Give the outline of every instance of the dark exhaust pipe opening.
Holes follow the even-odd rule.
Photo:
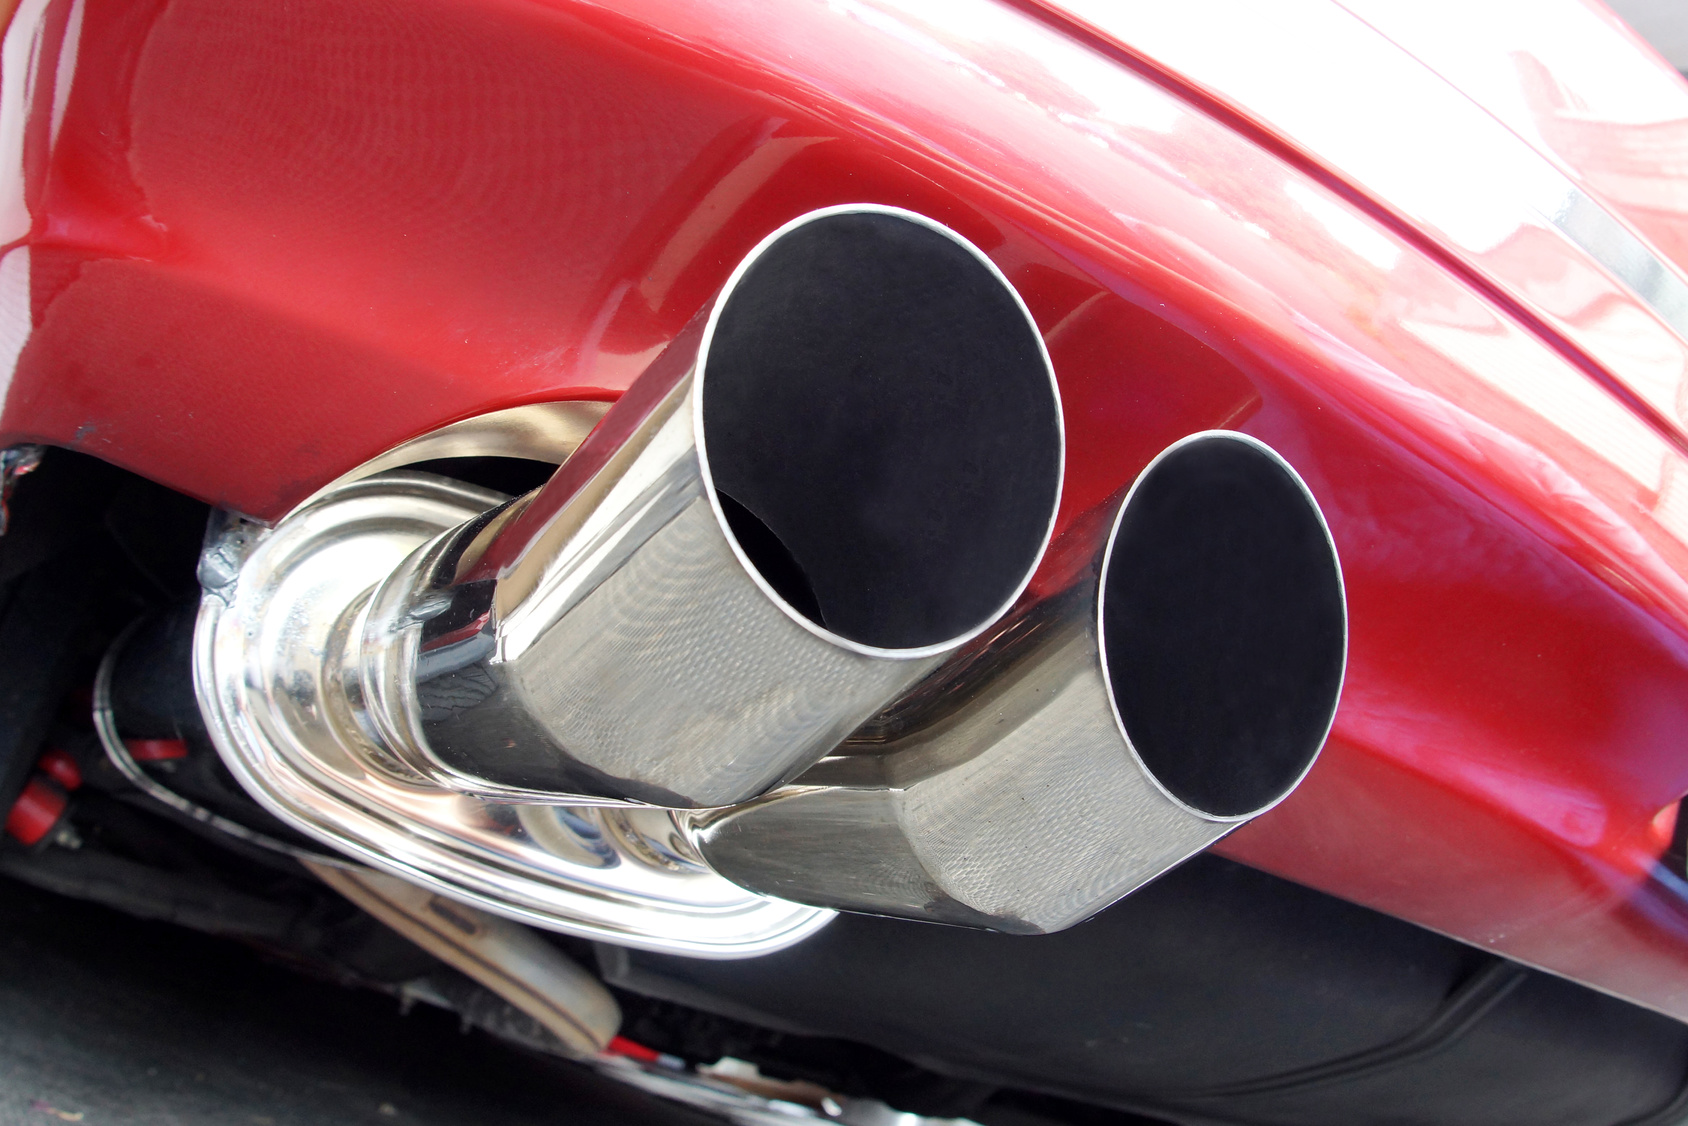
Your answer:
[[[976,250],[918,217],[886,211],[840,211],[813,218],[774,239],[741,269],[719,311],[699,365],[701,404],[700,453],[731,537],[767,586],[808,621],[845,640],[877,649],[914,650],[951,643],[984,627],[1020,593],[1049,533],[1063,471],[1059,401],[1035,325],[1003,277]]]
[[[1210,818],[1239,818],[1267,808],[1288,793],[1308,770],[1329,731],[1343,677],[1347,644],[1344,593],[1334,546],[1314,501],[1297,475],[1270,449],[1240,434],[1209,431],[1169,447],[1139,478],[1121,512],[1105,563],[1100,611],[1104,669],[1121,726],[1145,770],[1176,800]]]

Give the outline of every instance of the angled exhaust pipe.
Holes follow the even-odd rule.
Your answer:
[[[442,538],[404,565],[375,595],[363,634],[361,687],[386,742],[414,769],[450,787],[483,795],[545,800],[579,794],[677,807],[722,806],[755,797],[821,758],[854,728],[1004,613],[1027,584],[1051,533],[1064,456],[1057,390],[1038,331],[1014,290],[981,252],[936,222],[893,209],[854,207],[815,212],[777,230],[740,264],[715,302],[653,365],[542,491]]]
[[[1346,660],[1346,608],[1336,551],[1316,503],[1295,471],[1264,444],[1238,433],[1215,431],[1189,436],[1157,456],[1131,488],[1100,554],[1085,542],[1057,546],[1091,560],[1077,585],[1010,622],[914,695],[938,703],[938,712],[880,746],[847,746],[786,789],[734,809],[690,815],[695,844],[714,869],[747,889],[804,903],[1026,933],[1053,932],[1081,921],[1281,801],[1310,770],[1333,721]]]
[[[1041,337],[1019,296],[982,252],[937,222],[897,209],[854,205],[807,214],[768,236],[736,269],[719,295],[651,365],[543,489],[488,510],[419,547],[359,604],[300,608],[349,623],[327,679],[347,693],[335,737],[342,750],[445,788],[493,800],[572,804],[627,801],[681,808],[729,805],[755,797],[802,771],[1007,610],[1027,585],[1052,532],[1064,457],[1060,403]],[[258,647],[247,660],[280,667]]]

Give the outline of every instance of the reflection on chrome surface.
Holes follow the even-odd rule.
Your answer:
[[[1054,377],[1034,322],[1008,282],[979,250],[938,223],[898,209],[852,204],[809,213],[779,228],[745,258],[718,296],[636,382],[553,479],[535,494],[487,511],[404,561],[371,595],[355,648],[365,706],[384,746],[420,775],[461,792],[524,801],[571,801],[577,794],[673,807],[718,807],[753,798],[802,771],[1005,611],[1028,582],[1050,534],[1061,488],[1062,430]]]
[[[983,644],[986,660],[954,662],[958,684],[938,675],[929,699],[952,701],[883,743],[846,746],[786,789],[740,807],[686,815],[704,857],[714,868],[750,888],[820,905],[1024,933],[1055,932],[1080,922],[1282,800],[1310,770],[1333,721],[1346,661],[1346,609],[1335,548],[1317,505],[1296,472],[1264,444],[1234,432],[1210,431],[1177,441],[1144,469],[1113,522],[1104,553],[1066,594],[1037,605]]]
[[[709,871],[689,856],[666,810],[633,810],[608,822],[595,810],[528,807],[488,801],[434,787],[382,752],[361,719],[356,682],[336,675],[352,621],[314,612],[330,602],[356,610],[360,597],[422,543],[505,499],[498,494],[428,475],[400,471],[348,482],[314,501],[271,530],[234,522],[208,547],[205,597],[196,634],[195,683],[220,753],[241,783],[282,821],[379,869],[504,915],[554,930],[646,948],[711,957],[749,956],[789,945],[824,925],[830,913],[750,894]]]

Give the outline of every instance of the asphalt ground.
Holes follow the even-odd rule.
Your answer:
[[[0,1126],[50,1126],[62,1122],[133,1126],[481,1126],[710,1126],[719,1120],[650,1097],[568,1062],[528,1052],[474,1030],[463,1032],[455,1015],[419,1005],[403,1016],[392,997],[304,977],[237,943],[126,916],[0,879]]]

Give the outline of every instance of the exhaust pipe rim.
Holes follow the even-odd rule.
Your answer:
[[[1303,478],[1283,456],[1265,442],[1242,432],[1218,429],[1195,432],[1172,443],[1155,456],[1133,481],[1112,523],[1100,567],[1096,597],[1095,626],[1099,663],[1108,705],[1119,733],[1133,761],[1150,783],[1173,804],[1198,818],[1222,824],[1242,824],[1276,807],[1298,788],[1317,763],[1332,730],[1346,677],[1349,636],[1346,591],[1338,551],[1323,511]],[[1328,549],[1342,628],[1335,676],[1321,723],[1299,768],[1281,784],[1270,798],[1241,812],[1225,813],[1203,808],[1182,796],[1150,764],[1122,715],[1108,650],[1107,605],[1114,562],[1122,528],[1146,489],[1157,484],[1156,471],[1194,446],[1221,441],[1235,443],[1264,458],[1287,478],[1305,503],[1304,515],[1311,514]]]
[[[708,504],[734,557],[763,595],[804,630],[831,644],[866,656],[889,659],[914,660],[947,654],[983,633],[1006,614],[1029,586],[1053,539],[1065,482],[1066,434],[1059,387],[1042,333],[1019,291],[985,253],[958,232],[925,215],[895,206],[854,202],[817,209],[797,216],[768,234],[738,263],[712,304],[698,348],[691,407],[698,464]],[[724,508],[709,454],[705,409],[708,364],[722,316],[747,275],[762,261],[767,253],[793,232],[829,218],[846,215],[882,215],[907,221],[948,239],[983,267],[1020,312],[1047,380],[1053,413],[1055,459],[1053,489],[1048,505],[1048,517],[1031,557],[1013,588],[989,613],[962,632],[923,645],[904,647],[879,646],[846,637],[816,622],[790,603],[764,576],[734,532]]]

